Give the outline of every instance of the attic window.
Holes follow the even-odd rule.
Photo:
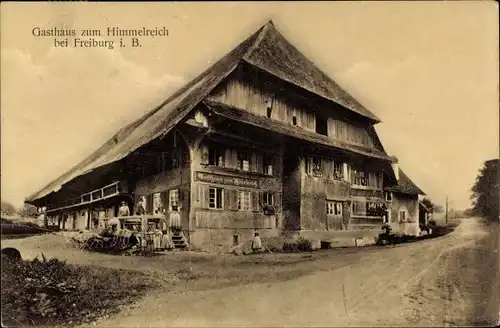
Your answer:
[[[292,121],[292,123],[295,127],[297,124],[297,120],[296,116],[293,116]]]
[[[271,106],[270,108],[269,106],[267,109],[267,117],[270,118],[271,118],[272,110]]]

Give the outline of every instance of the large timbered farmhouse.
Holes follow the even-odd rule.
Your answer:
[[[48,224],[54,224],[65,230],[92,230],[112,219],[122,220],[119,208],[123,201],[130,207],[130,217],[138,216],[165,219],[166,225],[163,229],[175,229],[184,243],[198,247],[229,246],[249,240],[257,230],[263,237],[299,234],[314,240],[331,239],[353,231],[362,236],[378,230],[386,220],[396,229],[418,234],[420,190],[398,166],[397,158],[387,155],[373,126],[381,121],[319,69],[280,34],[272,22],[268,22],[224,57],[147,114],[125,127],[87,158],[41,190],[28,197],[25,201],[43,209]],[[136,212],[137,202],[144,198],[143,212]]]

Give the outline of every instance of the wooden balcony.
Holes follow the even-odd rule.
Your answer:
[[[85,193],[78,197],[66,200],[66,201],[47,207],[47,213],[78,207],[111,198],[117,196],[126,192],[120,182],[117,181],[111,184],[110,184],[98,189]]]

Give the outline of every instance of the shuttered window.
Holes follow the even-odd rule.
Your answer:
[[[274,206],[275,201],[274,196],[274,194],[270,192],[263,192],[262,195],[262,202],[265,206],[266,205]]]
[[[222,209],[223,207],[223,201],[224,197],[223,194],[224,192],[222,188],[215,188],[211,187],[210,189],[209,187],[209,193],[208,202],[209,208],[214,209]]]
[[[238,210],[244,211],[248,211],[251,210],[252,199],[250,191],[239,191],[238,194]]]
[[[272,175],[274,174],[273,165],[273,157],[269,155],[266,155],[262,158],[264,159],[263,166],[263,173],[268,175]]]
[[[178,211],[179,203],[179,189],[173,189],[169,191],[169,207],[170,211]]]
[[[208,163],[209,165],[223,167],[224,165],[224,150],[218,147],[214,146],[213,146],[209,148],[208,154],[209,160],[208,158]]]
[[[163,214],[164,212],[164,206],[160,191],[159,193],[155,193],[152,195],[153,199],[153,213],[156,214]]]
[[[250,171],[251,163],[251,158],[247,152],[239,152],[238,155],[238,168],[243,171]]]

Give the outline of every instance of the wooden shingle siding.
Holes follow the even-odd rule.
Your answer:
[[[272,104],[271,115],[271,119],[277,120],[285,123],[292,124],[294,116],[296,119],[296,126],[312,132],[316,132],[316,117],[315,110],[302,108],[290,101],[286,101],[277,94],[259,88],[241,79],[234,77],[227,81],[224,87],[217,88],[209,97],[210,100],[220,102],[238,108],[243,109],[260,116],[267,116],[267,110]],[[366,128],[330,116],[327,120],[327,133],[330,138],[358,145],[362,145],[371,147],[375,147],[375,143]]]
[[[209,99],[227,104],[231,106],[246,110],[254,114],[262,116],[267,116],[267,109],[271,104],[271,99],[275,98],[272,102],[272,113],[271,118],[287,123],[292,124],[292,118],[295,116],[297,120],[297,126],[311,131],[315,131],[315,116],[314,112],[304,110],[286,102],[277,95],[275,96],[270,92],[260,90],[256,87],[251,85],[247,82],[235,79],[229,79],[225,88],[218,88],[214,93],[209,96]]]

